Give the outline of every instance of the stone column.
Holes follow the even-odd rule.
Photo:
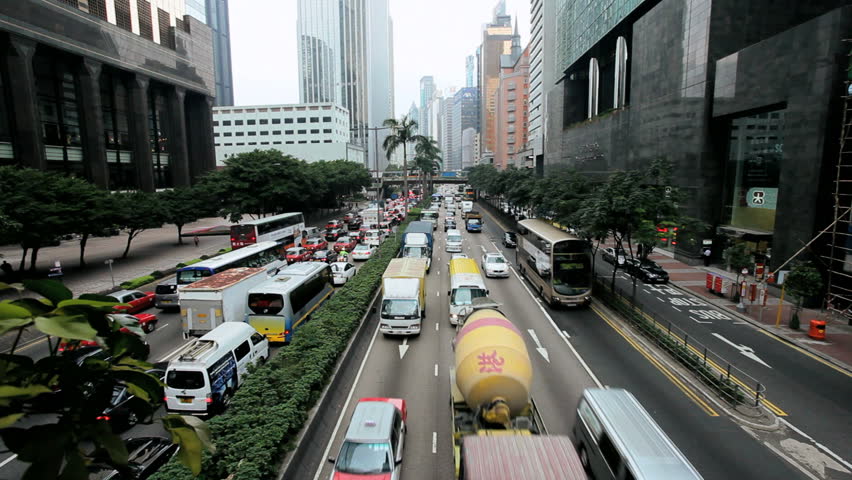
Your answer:
[[[9,76],[9,85],[13,87],[13,93],[10,97],[12,110],[14,114],[14,125],[15,137],[14,144],[16,159],[21,165],[41,170],[46,169],[46,160],[44,144],[38,109],[33,62],[33,58],[36,48],[36,42],[10,33],[8,47],[5,53],[4,58]]]
[[[102,69],[102,63],[85,57],[79,65],[80,99],[80,112],[83,123],[83,140],[85,165],[88,176],[93,183],[103,188],[109,188],[109,172],[107,162],[103,115],[100,85],[100,77]]]
[[[216,168],[215,148],[213,134],[212,116],[213,98],[208,96],[193,95],[189,97],[187,114],[189,115],[188,130],[190,138],[190,173],[193,184],[206,172]]]
[[[152,152],[150,142],[149,111],[149,96],[148,92],[149,78],[137,73],[130,82],[130,123],[133,158],[137,174],[137,186],[141,191],[151,192],[155,191],[153,172]]]
[[[186,119],[186,111],[185,104],[186,90],[182,87],[173,87],[168,96],[168,108],[170,113],[171,121],[168,141],[170,158],[170,167],[172,172],[175,187],[190,186],[190,172],[187,142]]]

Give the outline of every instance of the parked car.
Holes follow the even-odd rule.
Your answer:
[[[401,474],[406,431],[407,409],[405,400],[398,398],[362,398],[356,405],[337,457],[328,459],[334,464],[332,480],[379,479],[399,479]]]
[[[314,253],[312,257],[312,261],[319,261],[327,263],[332,263],[336,261],[338,257],[338,253],[333,250],[330,249],[326,250],[320,250]]]
[[[517,236],[515,232],[509,231],[505,231],[503,235],[502,244],[503,242],[504,247],[509,248],[517,248]]]
[[[328,241],[335,241],[339,238],[344,235],[344,230],[343,230],[339,228],[335,228],[326,231],[325,238]]]
[[[624,267],[627,273],[641,280],[646,283],[667,283],[669,280],[669,274],[657,264],[655,262],[647,260],[643,262],[636,259],[626,259]]]
[[[287,249],[285,253],[285,257],[288,264],[306,261],[310,259],[312,255],[312,251],[306,248],[302,247],[292,247]]]
[[[612,265],[616,265],[617,259],[615,249],[611,247],[607,247],[602,250],[601,255],[602,260]]]
[[[348,236],[344,236],[339,238],[333,247],[334,251],[338,253],[344,249],[349,252],[353,251],[358,244],[358,240],[353,237]]]
[[[179,445],[173,443],[170,438],[156,437],[135,437],[124,440],[125,447],[128,453],[128,466],[132,476],[124,475],[103,463],[94,462],[89,468],[91,474],[89,478],[100,480],[121,480],[125,479],[142,480],[149,478],[171,459],[178,451]]]
[[[326,230],[329,230],[343,228],[344,224],[341,220],[330,220],[325,226]]]
[[[330,266],[332,273],[332,283],[336,286],[345,284],[350,279],[356,275],[357,271],[354,265],[347,262],[335,262],[330,264]]]
[[[362,261],[369,260],[375,252],[377,250],[374,246],[363,244],[355,246],[355,249],[351,252],[351,256],[352,260]]]
[[[304,243],[304,248],[312,252],[320,250],[327,249],[328,247],[328,241],[322,238],[310,238]]]
[[[482,256],[481,267],[486,277],[495,277],[508,278],[510,273],[508,261],[499,253],[487,253]]]
[[[156,292],[144,292],[137,290],[122,290],[108,294],[108,296],[113,298],[118,302],[127,305],[117,305],[113,310],[117,312],[132,314],[153,307],[155,300]]]
[[[102,412],[96,419],[108,422],[114,431],[124,431],[136,425],[140,419],[134,410],[133,403],[138,401],[128,386],[123,384],[119,384],[114,387],[109,407]],[[166,373],[164,369],[154,369],[145,370],[147,373],[152,375],[163,381]],[[162,392],[159,397],[163,397]]]

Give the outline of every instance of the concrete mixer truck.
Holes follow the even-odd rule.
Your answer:
[[[454,340],[454,367],[450,374],[453,415],[453,442],[456,478],[474,479],[485,478],[553,478],[576,479],[585,478],[581,465],[569,440],[563,437],[547,436],[543,421],[530,395],[532,376],[532,364],[520,331],[496,308],[486,307],[475,310],[466,317]],[[481,467],[504,458],[510,452],[515,452],[510,462],[497,462],[504,471],[497,476]],[[506,470],[532,468],[543,476],[528,477],[517,476]],[[502,437],[502,440],[480,440],[484,437]],[[541,455],[540,448],[544,448],[551,454]],[[542,434],[537,441],[530,436]]]

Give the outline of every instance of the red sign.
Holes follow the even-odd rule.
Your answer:
[[[480,373],[502,373],[502,367],[505,362],[504,358],[498,356],[496,350],[495,350],[490,354],[483,353],[476,356],[479,361],[478,365],[480,366]]]
[[[721,276],[716,276],[714,279],[714,286],[713,290],[718,293],[722,293],[723,287],[723,280]]]
[[[712,291],[713,289],[714,276],[710,273],[706,273],[706,287],[707,289]]]

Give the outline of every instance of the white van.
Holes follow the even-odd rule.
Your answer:
[[[365,235],[364,244],[378,247],[382,244],[383,238],[382,231],[377,229],[374,229],[365,231]]]
[[[460,230],[456,229],[447,230],[446,244],[445,248],[446,252],[462,252],[463,240],[462,234]]]
[[[471,201],[462,201],[461,204],[462,214],[463,218],[466,218],[466,214],[471,211],[473,210],[473,202]]]
[[[249,365],[265,361],[269,356],[269,345],[267,339],[247,323],[237,322],[225,322],[200,338],[191,341],[178,351],[167,367],[164,391],[167,411],[198,415],[207,415],[221,411],[228,405],[236,390],[244,381]]]

